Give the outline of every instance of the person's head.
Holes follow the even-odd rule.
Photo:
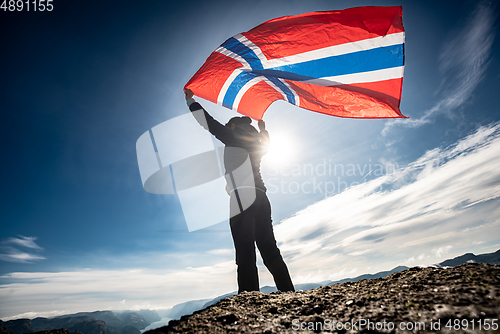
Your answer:
[[[242,142],[247,143],[254,143],[259,142],[259,137],[258,139],[259,132],[251,125],[252,121],[250,117],[244,116],[242,117],[234,117],[229,120],[226,126],[234,130],[234,134],[236,139]]]
[[[226,124],[226,126],[232,129],[237,128],[235,127],[240,126],[251,125],[252,119],[246,116],[241,116],[243,117],[234,117],[229,120]]]

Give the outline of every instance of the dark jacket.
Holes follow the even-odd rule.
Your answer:
[[[234,129],[223,125],[216,120],[209,114],[204,109],[199,103],[195,102],[189,106],[191,112],[199,111],[203,111],[205,120],[195,117],[198,122],[225,145],[224,158],[225,173],[228,175],[242,165],[249,156],[252,169],[253,179],[256,188],[267,191],[260,172],[260,167],[262,156],[267,153],[269,142],[269,133],[265,130],[258,132],[252,125],[242,125],[238,126]],[[228,179],[229,191],[239,186],[231,187]]]

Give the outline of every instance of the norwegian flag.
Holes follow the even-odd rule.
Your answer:
[[[212,53],[204,64],[185,86],[193,91],[195,95],[259,120],[271,103],[277,100],[284,100],[301,108],[338,117],[359,118],[404,118],[399,109],[404,67],[404,30],[402,22],[402,7],[371,7],[352,8],[338,11],[315,12],[278,18],[268,21],[248,31],[231,37]]]

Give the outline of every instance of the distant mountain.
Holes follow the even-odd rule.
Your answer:
[[[13,334],[13,332],[9,330],[5,327],[4,326],[4,322],[0,320],[0,334]]]
[[[143,317],[143,319],[147,321],[149,323],[153,323],[161,320],[162,317],[160,317],[157,311],[146,309],[142,309],[138,311],[133,311]]]
[[[175,305],[173,308],[165,313],[164,316],[165,317],[172,319],[180,319],[181,315],[189,314],[197,310],[204,308],[204,305],[208,302],[212,301],[212,299],[204,299],[200,300],[197,300],[189,301]]]
[[[150,323],[144,319],[141,315],[135,312],[127,311],[117,315],[117,316],[123,323],[128,325],[139,330],[147,327]]]
[[[57,329],[45,331],[37,332],[32,333],[34,334],[70,334],[70,332],[69,331],[69,330],[63,328],[61,329]],[[15,334],[14,332],[10,331],[4,327],[3,328],[3,323],[0,319],[0,334]],[[72,334],[81,334],[83,333],[77,332],[73,332]]]
[[[452,267],[460,265],[466,263],[479,263],[496,264],[500,264],[500,250],[495,251],[497,252],[478,255],[474,255],[473,253],[467,253],[463,255],[450,259],[444,261],[438,264],[441,267]]]
[[[13,320],[5,322],[1,322],[0,325],[7,330],[14,333],[30,333],[34,332],[32,325],[29,319],[15,319],[17,320]]]
[[[375,274],[366,274],[358,276],[354,278],[348,278],[336,281],[324,285],[330,285],[340,283],[349,282],[347,281],[354,282],[364,279],[373,279],[386,277],[394,273],[402,271],[409,269],[409,267],[403,266],[398,266],[389,271],[385,271],[379,272]]]
[[[72,321],[65,318],[73,318],[86,317],[90,319],[94,319],[99,320],[105,322],[107,327],[116,328],[121,328],[126,326],[128,324],[124,324],[112,311],[96,311],[94,312],[80,312],[78,313],[59,316],[52,318],[36,318],[32,320],[32,322],[35,331],[47,330],[48,325],[57,321]],[[62,327],[67,328],[62,326]]]
[[[202,307],[197,310],[202,309],[215,304],[221,300],[231,297],[237,294],[237,292],[235,291],[233,292],[232,292],[222,295],[211,300],[202,305]],[[190,313],[185,313],[181,315],[188,314]],[[178,318],[172,318],[175,319],[179,319],[180,317]]]
[[[64,328],[72,332],[78,331],[84,334],[140,334],[140,330],[146,328],[151,322],[155,322],[161,319],[155,311],[147,310],[142,310],[138,311],[124,311],[116,314],[110,311],[83,312],[51,318],[44,318],[40,317],[33,319],[19,319],[0,323],[4,328],[14,334],[20,334],[31,333],[50,330],[58,328]]]
[[[36,318],[30,321],[33,328],[32,332],[36,332],[61,328],[68,329],[71,333],[76,331],[87,334],[119,334],[119,332],[113,332],[109,331],[104,321],[84,315],[72,315],[70,316],[63,316],[49,319],[45,318]],[[17,332],[5,326],[16,333],[32,333],[30,332]],[[10,322],[6,322],[7,325]]]

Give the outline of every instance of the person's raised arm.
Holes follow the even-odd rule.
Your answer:
[[[189,88],[184,88],[185,98],[191,112],[203,111],[204,119],[200,119],[195,116],[195,118],[201,126],[202,126],[218,139],[225,144],[230,143],[234,138],[232,131],[213,118],[199,103],[193,99],[194,94]]]

